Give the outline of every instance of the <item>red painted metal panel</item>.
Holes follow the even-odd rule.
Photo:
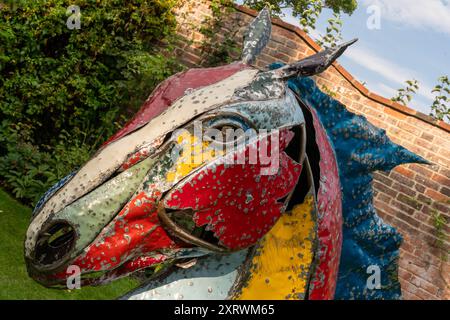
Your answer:
[[[138,128],[144,125],[167,109],[171,104],[184,95],[187,90],[194,89],[213,84],[231,76],[235,73],[249,66],[239,62],[228,65],[212,68],[205,68],[191,69],[174,75],[163,82],[156,88],[137,113],[125,126],[105,142],[104,146],[124,136]]]
[[[254,244],[267,233],[279,218],[283,203],[276,201],[287,195],[295,186],[301,172],[301,165],[292,160],[287,154],[282,151],[287,146],[293,135],[291,131],[282,131],[279,137],[279,148],[271,148],[270,139],[264,139],[249,145],[243,150],[238,150],[234,155],[234,164],[220,164],[207,167],[200,171],[186,183],[170,193],[166,201],[166,206],[173,209],[186,209],[191,208],[195,210],[194,220],[197,226],[207,226],[207,229],[213,232],[223,246],[232,249],[241,249]],[[261,171],[268,166],[261,163],[259,156],[257,164],[249,164],[249,152],[255,152],[253,148],[268,150],[279,153],[279,166],[275,174],[261,175]],[[236,164],[241,152],[245,153],[246,164]]]
[[[71,264],[78,265],[83,273],[87,272],[107,270],[114,270],[113,273],[108,274],[108,280],[164,261],[167,257],[160,252],[175,250],[187,246],[176,243],[166,232],[160,224],[156,210],[160,195],[159,191],[154,191],[152,197],[143,191],[133,198],[121,211],[91,245],[86,248],[84,253]],[[117,270],[113,269],[121,265]]]
[[[338,169],[334,152],[328,137],[322,125],[319,121],[316,111],[311,109],[315,131],[316,140],[320,154],[320,179],[317,197],[318,219],[318,226],[319,248],[317,254],[319,258],[319,262],[312,280],[311,281],[309,298],[313,300],[333,299],[336,287],[337,277],[342,244],[342,197]]]

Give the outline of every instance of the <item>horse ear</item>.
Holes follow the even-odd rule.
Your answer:
[[[252,63],[265,47],[268,43],[271,35],[271,23],[270,10],[266,6],[252,22],[249,26],[244,35],[244,40],[242,52],[242,62],[247,64]]]
[[[318,53],[313,55],[294,63],[275,70],[274,72],[278,78],[285,78],[301,76],[312,76],[316,74],[320,73],[326,70],[336,59],[340,57],[349,46],[355,43],[359,39],[354,39],[350,41],[339,45],[334,47],[328,48]]]

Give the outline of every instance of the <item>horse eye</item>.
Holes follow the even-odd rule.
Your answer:
[[[241,129],[240,127],[228,124],[229,125],[224,125],[220,127],[216,128],[216,129],[221,131],[221,133],[225,136],[229,130],[236,130]]]
[[[251,128],[250,127],[243,118],[234,117],[232,118],[221,118],[211,119],[204,131],[204,140],[222,144],[225,143],[233,143],[241,141],[245,136],[246,131]]]
[[[210,128],[207,129],[204,134],[204,140],[215,144],[219,144],[240,143],[245,137],[245,132],[241,127],[233,125],[227,124],[228,125],[223,125]]]

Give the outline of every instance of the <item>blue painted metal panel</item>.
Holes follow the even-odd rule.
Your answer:
[[[408,163],[428,163],[427,161],[404,148],[393,143],[387,136],[385,131],[370,124],[365,117],[349,112],[344,105],[320,91],[311,78],[298,78],[289,80],[289,87],[297,93],[308,105],[316,110],[336,153],[343,195],[344,220],[343,229],[344,237],[335,299],[401,299],[401,292],[397,274],[398,270],[398,250],[402,240],[401,236],[393,227],[386,224],[377,214],[373,205],[372,172],[376,170],[388,171],[401,164]],[[367,283],[368,276],[367,268],[372,265],[380,266],[381,272],[381,289],[367,289]],[[270,68],[277,68],[282,64],[273,64]]]

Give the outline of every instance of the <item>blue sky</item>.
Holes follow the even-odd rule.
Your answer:
[[[350,48],[339,61],[345,68],[372,91],[388,98],[394,96],[397,89],[404,87],[404,81],[414,78],[419,81],[420,89],[408,106],[427,114],[429,113],[433,98],[431,91],[437,82],[437,78],[443,75],[450,75],[450,0],[359,0],[358,9],[350,16],[342,15],[343,25],[342,33],[345,41],[359,37],[359,41]],[[325,10],[319,20],[314,31],[310,34],[314,39],[326,32],[327,21],[332,15],[331,10]],[[379,11],[380,29],[369,29],[366,22],[374,11],[367,12],[368,8],[375,8]],[[297,19],[292,17],[288,10],[283,20],[292,24],[298,25]]]

